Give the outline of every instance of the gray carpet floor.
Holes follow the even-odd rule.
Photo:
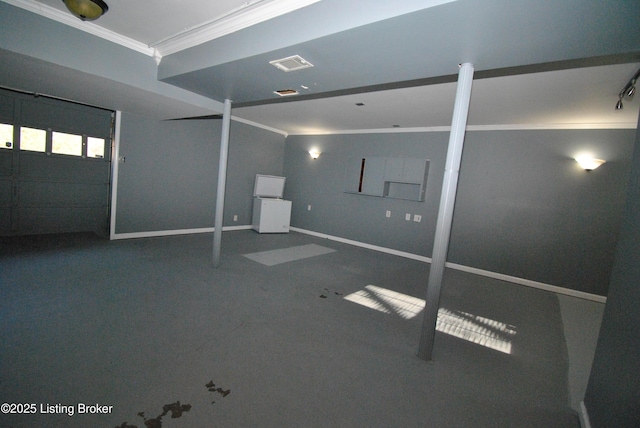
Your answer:
[[[436,337],[433,363],[416,357],[422,319],[421,312],[408,320],[391,309],[383,313],[344,298],[371,285],[412,297],[425,298],[429,264],[297,233],[266,235],[247,230],[223,233],[221,265],[217,270],[211,263],[212,234],[111,241],[85,234],[0,238],[0,402],[36,405],[35,414],[0,414],[0,426],[5,427],[523,427],[579,427],[578,416],[569,406],[567,349],[558,299],[555,294],[447,269],[440,307],[468,317],[471,326],[479,319],[510,325],[516,333],[508,336],[511,352],[505,353],[441,332]],[[334,250],[267,266],[244,255],[312,244]]]

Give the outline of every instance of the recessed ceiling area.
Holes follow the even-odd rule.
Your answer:
[[[438,0],[405,0],[391,4],[375,3],[364,9],[356,2],[329,0],[227,0],[212,2],[197,0],[143,2],[107,1],[110,10],[95,22],[82,22],[71,16],[61,0],[0,0],[45,16],[53,11],[67,18],[90,38],[98,35],[119,44],[118,36],[134,44],[140,55],[156,61],[158,81],[144,88],[103,75],[94,77],[69,65],[54,64],[0,49],[0,59],[11,66],[0,78],[0,86],[50,95],[111,109],[120,109],[163,119],[187,118],[220,114],[218,106],[227,98],[232,100],[233,117],[287,134],[333,133],[392,129],[396,131],[449,127],[455,95],[457,64],[470,61],[476,68],[468,124],[473,127],[630,128],[637,126],[640,99],[625,101],[623,110],[614,110],[619,92],[640,67],[640,31],[633,18],[640,13],[640,5],[621,1],[606,5],[596,2],[574,5],[526,0],[521,4],[496,0],[460,1]],[[195,29],[224,26],[215,40],[194,40],[161,54],[168,40],[194,34]],[[300,56],[304,68],[284,73],[269,62]],[[564,62],[575,64],[568,67],[546,68],[538,65]],[[230,22],[243,24],[231,29]]]
[[[534,73],[474,80],[468,122],[471,127],[514,127],[579,128],[603,126],[625,128],[636,126],[640,109],[640,99],[625,102],[624,110],[614,110],[618,92],[640,66],[640,62],[633,63]],[[438,128],[450,126],[456,90],[456,82],[438,84],[299,101],[292,97],[289,102],[234,108],[232,114],[247,120],[263,123],[291,134],[314,134],[346,132],[350,130],[382,130],[392,128],[397,125],[405,130],[415,128]]]

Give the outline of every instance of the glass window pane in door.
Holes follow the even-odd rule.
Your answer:
[[[8,124],[0,123],[0,149],[4,148],[5,149],[9,149],[13,148],[13,125]]]
[[[20,149],[23,150],[41,152],[45,152],[46,148],[46,130],[24,127],[20,127]]]
[[[58,132],[53,132],[52,137],[52,153],[59,154],[71,155],[76,156],[82,156],[82,135],[69,134]]]
[[[104,158],[105,140],[101,138],[91,137],[87,137],[87,157],[92,158]]]

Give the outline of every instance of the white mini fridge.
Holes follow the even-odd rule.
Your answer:
[[[281,199],[283,195],[284,186],[286,177],[271,176],[258,174],[255,181],[254,194],[252,224],[253,229],[260,233],[289,233],[291,210],[291,201]]]

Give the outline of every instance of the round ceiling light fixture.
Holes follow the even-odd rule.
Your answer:
[[[83,21],[90,21],[95,20],[107,12],[109,6],[101,0],[62,0],[70,12]]]

